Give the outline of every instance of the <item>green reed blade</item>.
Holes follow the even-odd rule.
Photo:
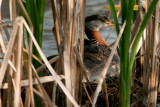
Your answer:
[[[42,46],[42,40],[43,24],[44,16],[45,4],[45,0],[25,0],[27,1],[23,1],[23,3],[30,18],[32,22],[34,30],[33,29],[33,33],[35,37],[35,38],[37,41],[40,47]],[[38,57],[40,60],[41,58],[36,48],[35,47],[34,45],[33,47],[33,51],[32,51],[34,55]],[[41,102],[38,96],[35,96],[36,105],[37,107],[41,107],[42,106],[40,102]],[[39,63],[35,60],[32,61],[32,62],[35,67],[35,68],[39,67]],[[27,40],[29,40],[29,36],[30,35],[26,34],[27,36]],[[40,76],[42,75],[40,74],[39,74]]]
[[[149,8],[143,20],[140,28],[134,43],[133,46],[131,55],[129,65],[128,71],[130,72],[128,72],[129,74],[127,75],[131,76],[131,72],[133,65],[136,54],[136,52],[138,45],[139,42],[141,37],[142,37],[143,32],[149,19],[150,18],[152,13],[155,8],[156,4],[157,4],[158,0],[153,0],[149,7]]]

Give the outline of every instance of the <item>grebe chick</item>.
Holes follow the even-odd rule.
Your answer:
[[[102,15],[94,15],[86,17],[85,22],[85,32],[89,40],[85,40],[84,49],[84,55],[83,60],[85,68],[88,70],[88,75],[90,82],[98,80],[101,73],[104,68],[105,65],[111,52],[111,49],[100,34],[99,31],[100,28],[108,26],[110,24],[111,24],[109,20],[106,16]],[[109,67],[107,75],[112,76],[119,74],[119,70],[120,60],[118,55],[114,54],[112,61]]]

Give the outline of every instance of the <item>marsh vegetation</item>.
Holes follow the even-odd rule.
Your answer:
[[[150,1],[144,0],[144,3],[138,3],[142,1],[130,0],[117,1],[120,5],[116,7],[112,0],[108,0],[109,6],[103,8],[110,12],[114,21],[115,27],[112,28],[116,30],[117,38],[113,44],[111,53],[103,69],[97,82],[89,82],[86,69],[83,62],[85,27],[85,16],[86,0],[53,0],[47,1],[52,5],[53,21],[54,23],[52,31],[57,45],[58,55],[47,59],[41,48],[42,44],[42,36],[44,16],[44,8],[45,0],[9,0],[8,8],[10,17],[9,21],[4,21],[0,11],[0,107],[30,107],[40,107],[44,106],[48,107],[57,106],[77,107],[82,106],[84,107],[89,106],[114,106],[128,107],[131,106],[147,106],[156,107],[159,95],[159,82],[160,60],[160,30],[159,23],[160,25],[159,0],[154,0]],[[116,51],[120,58],[120,74],[113,77],[107,76],[106,75],[113,56]],[[0,0],[0,9],[3,4],[6,0]],[[121,20],[121,23],[118,22],[118,16]]]

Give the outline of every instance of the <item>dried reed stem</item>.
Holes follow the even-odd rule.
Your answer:
[[[80,66],[83,71],[83,74],[87,82],[87,84],[91,93],[93,94],[93,92],[88,78],[87,73],[87,69],[84,67],[82,59],[81,59],[77,49],[75,46],[74,50],[77,57],[77,60]]]
[[[1,89],[2,82],[4,78],[4,74],[5,75],[8,63],[8,59],[9,59],[12,52],[11,53],[13,46],[16,36],[18,28],[18,23],[20,19],[21,18],[17,18],[14,25],[13,24],[13,29],[11,33],[11,36],[9,41],[8,46],[6,53],[4,57],[4,59],[2,63],[2,65],[0,69],[1,74],[0,77],[0,87]]]
[[[15,88],[16,90],[14,94],[14,107],[19,107],[20,105],[21,91],[21,78],[22,64],[22,56],[23,42],[23,26],[22,19],[19,23],[19,34],[17,36],[17,41],[18,41],[17,45],[17,49],[18,49],[16,53],[16,57],[17,55],[16,60],[16,68],[17,72],[15,72],[15,77],[14,78],[15,84]]]
[[[156,56],[156,47],[157,47],[159,43],[157,42],[158,36],[159,38],[158,31],[158,25],[159,3],[157,3],[157,5],[153,14],[155,15],[155,19],[151,19],[149,24],[151,25],[147,26],[147,35],[146,39],[145,44],[144,66],[143,81],[144,85],[143,89],[144,93],[143,100],[143,105],[146,106],[156,106],[157,102],[157,94],[158,82],[158,78],[159,72],[157,64],[156,64],[158,60]],[[149,1],[147,1],[148,3],[149,5]]]
[[[56,104],[55,103],[56,99],[56,90],[57,84],[58,83],[54,82],[52,93],[52,103]]]
[[[51,0],[52,9],[53,15],[54,21],[53,19],[54,23],[54,27],[55,26],[53,31],[55,31],[55,35],[54,36],[56,40],[58,51],[59,49],[60,43],[62,39],[61,35],[62,37],[62,31],[61,27],[58,26],[61,25],[60,21],[60,17],[58,13],[56,0]],[[60,31],[59,32],[59,30],[60,30]]]
[[[43,63],[38,57],[33,54],[32,53],[32,57],[41,64],[43,64]],[[28,54],[29,54],[28,50],[27,50],[24,48],[23,47],[23,51]]]
[[[77,103],[71,95],[67,90],[66,88],[60,80],[60,78],[56,73],[52,67],[49,63],[44,54],[40,48],[33,35],[26,22],[25,23],[25,19],[23,22],[29,34],[32,39],[34,44],[42,58],[44,62],[45,64],[46,62],[47,67],[55,79],[56,81],[62,89],[66,95],[69,99],[74,105],[75,106],[77,107],[79,105]]]
[[[48,63],[52,64],[56,62],[59,58],[59,56],[56,56],[48,61],[50,62]],[[43,64],[35,70],[38,72],[41,71],[46,68],[46,64]]]
[[[92,105],[93,103],[93,102],[87,90],[85,83],[84,82],[82,83],[85,91],[89,100]]]
[[[46,83],[50,82],[55,81],[55,80],[53,76],[42,76],[44,77],[40,77],[40,82],[42,83]],[[24,87],[29,86],[28,79],[24,80],[22,80],[21,83],[21,87]],[[2,85],[2,89],[7,89],[8,87],[8,83],[3,83]],[[38,84],[38,81],[36,79],[32,79],[32,83],[33,85]],[[60,75],[60,79],[64,79],[64,76],[62,75]]]
[[[103,81],[102,86],[103,98],[106,104],[106,107],[109,107],[109,103],[107,91],[107,86],[106,81]]]
[[[10,14],[10,20],[14,20],[16,17],[16,1],[14,0],[9,0],[9,4]]]
[[[3,37],[2,36],[2,27],[0,27],[0,43],[1,49],[3,53],[6,53],[6,48]]]
[[[44,96],[45,96],[46,100],[48,103],[49,107],[54,107],[56,105],[54,104],[53,104],[49,97],[42,84],[40,81],[39,77],[36,70],[32,64],[32,68],[37,79],[40,87],[42,91]]]
[[[126,24],[126,21],[125,21],[122,27],[117,39],[113,49],[112,48],[111,54],[110,54],[106,64],[102,72],[101,71],[101,76],[100,76],[98,84],[95,92],[93,98],[93,103],[92,107],[95,107],[96,102],[100,91],[101,91],[101,87],[104,80],[105,76],[107,72],[111,61],[117,46],[118,46],[119,41],[122,35],[124,28]]]
[[[0,107],[2,107],[2,102],[1,91],[0,94]]]
[[[30,97],[30,89],[28,88],[26,88],[26,93],[25,100],[24,107],[30,107],[30,102],[31,104]]]
[[[153,22],[154,27],[153,25],[154,32],[153,35],[153,51],[151,59],[152,59],[151,72],[150,87],[150,96],[149,96],[151,100],[150,101],[151,106],[156,106],[157,104],[157,93],[158,83],[158,79],[159,71],[155,69],[157,68],[156,64],[157,66],[156,61],[156,48],[158,44],[156,41],[158,38],[158,27],[159,11],[159,2],[158,2],[156,7],[155,10],[154,15],[155,13],[155,20]]]
[[[34,88],[33,87],[33,92],[41,98],[41,99],[46,100],[45,96],[37,90]]]
[[[20,7],[24,13],[25,16],[30,26],[31,31],[33,32],[33,25],[30,18],[29,17],[27,12],[22,2],[22,0],[17,0],[18,3]]]
[[[31,107],[35,107],[34,97],[33,92],[32,78],[32,67],[31,69],[32,61],[32,54],[33,46],[33,42],[31,37],[29,37],[29,47],[28,60],[28,70],[27,68],[28,72],[27,70],[29,81],[29,87],[31,102]]]

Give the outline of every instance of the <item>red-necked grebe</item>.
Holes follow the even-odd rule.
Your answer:
[[[85,32],[89,40],[85,39],[84,42],[84,55],[83,59],[84,65],[88,72],[88,75],[90,82],[98,80],[101,73],[106,63],[111,52],[111,48],[109,46],[100,34],[99,31],[100,28],[109,26],[109,24],[111,24],[109,20],[106,16],[102,15],[94,15],[86,17],[85,22]],[[112,76],[119,74],[119,68],[120,60],[118,55],[114,54],[112,61],[109,67],[107,75]],[[55,57],[55,55],[53,56],[48,57],[48,60],[54,57]],[[55,63],[51,65],[54,66],[55,64]]]
[[[111,52],[111,49],[100,34],[99,31],[100,28],[108,26],[110,24],[111,24],[109,20],[106,16],[102,15],[94,15],[86,17],[85,22],[85,32],[89,40],[85,40],[84,47],[84,56],[83,58],[84,64],[88,71],[88,76],[90,81],[96,81],[98,80],[101,73],[106,63]],[[118,55],[114,54],[112,61],[109,67],[107,75],[112,76],[113,76],[119,73],[119,68],[120,60]]]

